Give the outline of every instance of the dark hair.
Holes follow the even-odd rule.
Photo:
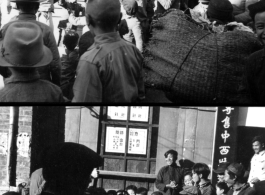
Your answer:
[[[90,186],[85,192],[87,193],[85,194],[94,195],[107,195],[106,191],[102,188],[100,187],[96,187]]]
[[[24,12],[29,13],[27,12],[37,11],[39,9],[40,3],[36,2],[16,2],[17,7],[18,9],[23,11]]]
[[[122,193],[122,195],[129,195],[127,191],[123,190],[119,190],[118,189],[117,194]]]
[[[94,38],[93,34],[89,31],[88,31],[82,35],[79,41],[79,57],[81,57],[94,42]]]
[[[177,159],[178,157],[178,152],[174,150],[170,149],[172,150],[168,150],[164,155],[166,159],[168,155],[171,154]]]
[[[226,194],[229,190],[229,188],[225,182],[220,182],[215,185],[222,190],[224,190],[224,194]]]
[[[202,178],[205,179],[207,179],[210,173],[210,170],[208,166],[204,163],[196,163],[192,168],[192,169],[195,173],[199,175],[200,174],[202,174]]]
[[[79,37],[79,35],[75,32],[69,31],[68,33],[64,35],[64,37],[63,44],[65,45],[67,49],[71,51],[74,50],[77,45]]]
[[[130,185],[128,186],[127,186],[125,190],[128,191],[129,190],[133,190],[136,194],[137,188],[135,185]]]
[[[147,195],[148,191],[146,188],[142,187],[141,187],[137,189],[136,194]]]
[[[252,140],[252,144],[257,141],[262,145],[263,144],[265,144],[264,137],[262,136],[255,136]],[[264,9],[264,11],[265,11],[265,10]]]
[[[117,192],[114,190],[109,190],[107,193],[107,195],[117,195]]]
[[[156,191],[151,194],[152,195],[163,195],[163,193],[159,191]]]
[[[249,12],[249,14],[253,21],[255,21],[255,15],[258,13],[265,12],[265,1],[263,0],[262,0],[258,2],[250,5],[248,6]]]
[[[184,177],[188,175],[192,177],[192,172],[189,171],[185,173],[184,176]]]

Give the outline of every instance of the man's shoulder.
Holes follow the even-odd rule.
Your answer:
[[[265,54],[264,49],[260,49],[262,50],[259,50],[253,53],[249,56],[249,60],[255,60],[255,61],[262,58],[264,55]]]
[[[89,49],[88,47],[88,50],[81,56],[80,61],[84,61],[88,62],[93,63],[96,57],[99,53],[102,48],[101,46],[93,44]]]

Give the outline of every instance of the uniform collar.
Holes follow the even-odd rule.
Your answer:
[[[21,13],[23,14],[19,14],[18,17],[19,20],[36,20],[36,15],[35,14],[31,14]]]
[[[95,44],[100,44],[107,43],[116,42],[120,40],[121,40],[120,35],[119,36],[118,32],[112,32],[110,33],[106,33],[98,35],[96,35],[94,39],[95,39]]]
[[[210,181],[208,181],[210,180],[206,181],[203,183],[199,183],[199,187],[202,188],[207,186],[210,185]]]
[[[40,79],[40,76],[38,72],[36,71],[31,74],[22,74],[18,72],[17,71],[14,75],[12,72],[12,76],[6,79],[5,84],[11,83],[22,82],[29,82]]]
[[[256,155],[263,156],[265,154],[265,150],[263,150],[261,151]]]

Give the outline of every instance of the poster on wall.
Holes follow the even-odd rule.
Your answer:
[[[0,155],[7,155],[8,147],[8,134],[6,133],[0,133]]]
[[[107,113],[107,117],[108,119],[117,120],[127,120],[128,107],[126,106],[109,106],[108,109]]]
[[[17,145],[18,151],[17,149],[18,155],[19,155],[23,157],[29,157],[29,149],[30,141],[30,137],[28,133],[19,133],[17,139]]]
[[[118,127],[107,127],[106,130],[106,137],[105,152],[121,153],[125,153],[125,149],[126,135],[126,128]]]
[[[135,121],[148,122],[149,111],[149,107],[145,106],[132,106],[131,109],[130,115],[130,119],[131,121]]]
[[[140,129],[130,128],[129,131],[129,138],[128,153],[131,154],[146,154],[147,142],[147,129]]]

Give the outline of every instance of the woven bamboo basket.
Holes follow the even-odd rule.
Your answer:
[[[238,31],[230,31],[218,34],[212,33],[202,29],[199,25],[194,22],[180,10],[170,10],[156,21],[152,23],[152,37],[146,48],[144,55],[145,60],[145,81],[146,85],[170,93],[170,96],[174,98],[174,102],[201,103],[237,103],[240,99],[242,95],[237,91],[242,82],[242,78],[245,68],[244,59],[250,54],[260,49],[261,47],[254,34],[248,32]]]

